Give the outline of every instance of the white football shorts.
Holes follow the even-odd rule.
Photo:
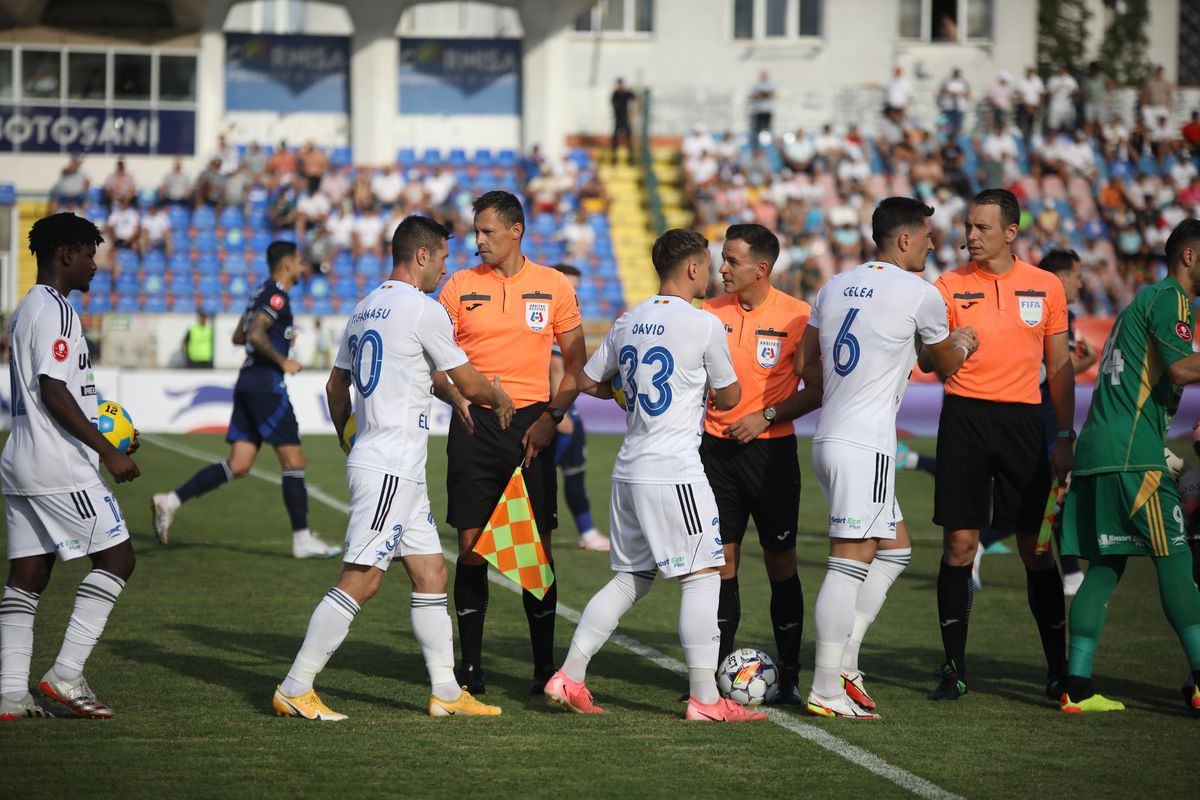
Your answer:
[[[386,571],[394,558],[418,555],[442,555],[442,550],[427,494],[426,485],[374,470],[350,467],[347,471],[350,494],[350,515],[344,546],[344,562],[375,567]]]
[[[7,554],[9,560],[54,553],[65,561],[103,551],[129,539],[128,529],[115,495],[103,482],[88,488],[63,494],[22,496],[5,494],[7,533]]]
[[[812,456],[816,477],[830,508],[828,523],[830,537],[852,539],[896,539],[896,526],[903,519],[895,495],[895,463],[893,455],[837,441],[825,440],[813,443]]]
[[[711,488],[707,482],[674,485],[629,483],[613,480],[610,507],[611,563],[615,572],[637,572],[656,569],[668,578],[681,577],[705,568],[722,566],[724,562],[717,507]]]

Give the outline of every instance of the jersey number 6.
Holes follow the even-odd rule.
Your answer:
[[[837,374],[844,377],[850,374],[854,369],[859,361],[861,349],[857,338],[849,331],[860,309],[852,307],[848,312],[839,330],[833,346],[833,358],[834,368]]]

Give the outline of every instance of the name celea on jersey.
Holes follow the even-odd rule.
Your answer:
[[[869,298],[873,297],[873,288],[867,288],[855,286],[849,286],[844,290],[843,295],[847,297],[865,298]]]
[[[665,326],[661,324],[643,323],[636,323],[632,326],[631,335],[646,335],[661,336],[665,334]]]
[[[350,323],[354,323],[374,319],[386,319],[390,314],[390,308],[370,308],[355,314],[350,318]]]

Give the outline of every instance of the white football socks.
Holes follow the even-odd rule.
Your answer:
[[[653,584],[653,573],[636,573],[618,572],[587,604],[574,634],[562,670],[571,681],[584,682],[590,659],[595,655],[616,629],[621,617],[632,608],[634,604],[648,593]]]
[[[461,689],[455,677],[453,669],[454,662],[452,622],[448,614],[447,593],[433,594],[418,593],[414,591],[411,596],[411,625],[416,639],[422,650],[429,675],[433,695],[442,700],[450,702],[457,700],[461,694]]]
[[[840,675],[844,649],[852,630],[858,593],[869,571],[868,564],[832,556],[827,559],[827,572],[818,595],[815,609],[816,647],[812,688],[815,695],[824,701],[835,701],[844,695]]]
[[[348,594],[335,587],[324,596],[312,614],[305,639],[287,676],[280,687],[281,693],[288,697],[297,697],[312,690],[315,677],[323,669],[332,655],[346,638],[350,625],[361,608]]]
[[[29,678],[34,636],[34,619],[39,598],[39,594],[5,585],[0,605],[0,695],[12,702],[21,701],[29,692]]]
[[[715,676],[720,652],[720,633],[717,621],[720,587],[720,575],[713,572],[686,577],[680,580],[681,598],[679,628],[679,635],[688,670],[690,694],[701,704],[710,705],[717,702],[719,697]]]
[[[104,570],[94,569],[84,577],[77,590],[75,605],[68,623],[63,643],[54,666],[55,675],[66,681],[76,681],[82,674],[83,668],[104,630],[110,614],[126,582]]]
[[[842,661],[842,670],[853,675],[859,672],[858,661],[861,645],[867,631],[874,622],[885,600],[890,587],[911,561],[912,548],[878,550],[871,564],[867,576],[859,590],[852,631],[847,642]]]

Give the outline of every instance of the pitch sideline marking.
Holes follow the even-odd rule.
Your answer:
[[[794,716],[769,707],[767,713],[771,722],[879,776],[919,797],[929,800],[964,800],[961,796],[945,790],[929,781],[890,763],[864,749],[843,740],[814,725],[802,721]],[[687,669],[684,664],[660,651],[619,633],[613,633],[609,641],[675,674],[686,677]],[[141,435],[142,441],[197,460],[208,461],[220,456],[153,435]],[[348,504],[309,484],[306,491],[313,499],[335,510],[349,515]],[[493,570],[488,570],[489,581],[519,595],[520,588]],[[577,625],[581,616],[580,612],[560,602],[556,613]],[[253,467],[249,475],[277,485],[281,484],[281,476]],[[448,561],[455,562],[458,554],[443,548],[443,554]]]

